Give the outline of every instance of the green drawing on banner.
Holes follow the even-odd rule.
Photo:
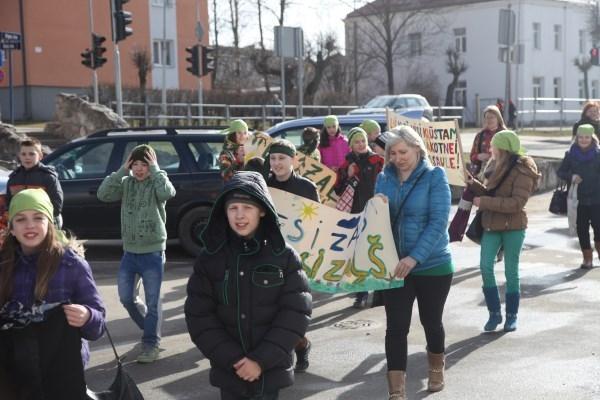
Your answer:
[[[368,259],[378,268],[371,268],[370,271],[371,275],[379,279],[385,278],[386,272],[386,268],[384,263],[374,252],[378,250],[383,250],[383,246],[380,241],[382,235],[368,235],[367,238],[368,242],[370,245],[368,251]]]

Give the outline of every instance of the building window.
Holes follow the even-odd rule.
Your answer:
[[[162,40],[153,40],[153,61],[154,65],[165,66],[173,67],[173,40],[168,40],[164,41]]]
[[[554,25],[554,49],[560,51],[562,50],[562,26],[560,25]]]
[[[586,43],[585,42],[585,30],[579,30],[579,54],[585,54]]]
[[[560,99],[562,97],[561,90],[561,77],[557,77],[553,79],[553,96],[554,98],[558,98]],[[555,104],[559,104],[560,100],[553,100]]]
[[[455,50],[459,53],[465,53],[467,49],[466,28],[456,28],[455,30],[454,28],[455,42]]]
[[[541,77],[534,77],[532,82],[533,92],[533,97],[537,99],[542,98],[543,96],[543,78]],[[541,100],[537,100],[537,103],[540,104],[543,102]]]
[[[408,34],[409,44],[409,55],[414,57],[415,56],[420,56],[422,53],[421,38],[421,34],[419,33]]]
[[[165,1],[166,1],[167,7],[173,7],[175,0],[157,0],[152,0],[152,5],[162,7],[165,3]]]
[[[541,49],[541,24],[539,23],[533,23],[533,48],[538,50]]]
[[[467,105],[467,85],[466,81],[462,80],[464,81],[458,81],[457,85],[454,90],[454,104],[455,106],[459,106],[466,107]]]

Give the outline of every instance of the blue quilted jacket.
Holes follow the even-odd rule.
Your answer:
[[[443,169],[433,166],[426,160],[421,160],[406,182],[401,183],[395,167],[389,163],[378,176],[374,192],[384,194],[389,200],[390,218],[392,223],[399,210],[400,205],[412,186],[416,185],[405,202],[395,225],[392,229],[399,258],[409,256],[416,260],[417,264],[413,271],[422,271],[451,261],[451,256],[448,245],[449,241],[447,230],[448,220],[451,203],[451,195],[446,175]],[[423,174],[417,183],[417,177]]]

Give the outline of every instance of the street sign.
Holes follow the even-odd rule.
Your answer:
[[[302,28],[298,28],[279,26],[274,26],[275,40],[275,46],[274,44],[275,55],[279,57],[283,57],[304,58],[304,50],[303,33]]]
[[[515,44],[516,18],[514,11],[510,9],[501,9],[499,15],[499,23],[498,42],[500,45],[511,46]]]
[[[0,32],[0,49],[4,50],[13,49],[21,49],[21,34],[13,32]]]

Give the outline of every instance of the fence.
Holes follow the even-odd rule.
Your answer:
[[[583,104],[588,101],[600,101],[600,99],[568,98],[540,97],[523,97],[518,99],[518,104],[517,119],[520,127],[530,127],[535,130],[538,126],[550,126],[548,125],[558,126],[561,130],[566,126],[570,126],[580,118]]]
[[[231,120],[240,118],[249,122],[254,121],[252,125],[259,126],[263,129],[280,122],[303,117],[336,114],[344,114],[351,110],[359,107],[351,105],[303,105],[301,111],[298,105],[286,105],[285,117],[281,112],[281,106],[273,105],[243,105],[221,104],[203,104],[200,109],[199,104],[189,103],[166,103],[166,113],[162,113],[162,103],[145,103],[123,102],[124,113],[123,118],[133,126],[147,126],[156,125],[187,126],[200,125],[215,126],[228,124]],[[439,106],[433,108],[435,118],[443,120],[452,119],[459,119],[464,127],[464,108],[455,106]],[[113,109],[115,109],[116,102],[112,102]]]

